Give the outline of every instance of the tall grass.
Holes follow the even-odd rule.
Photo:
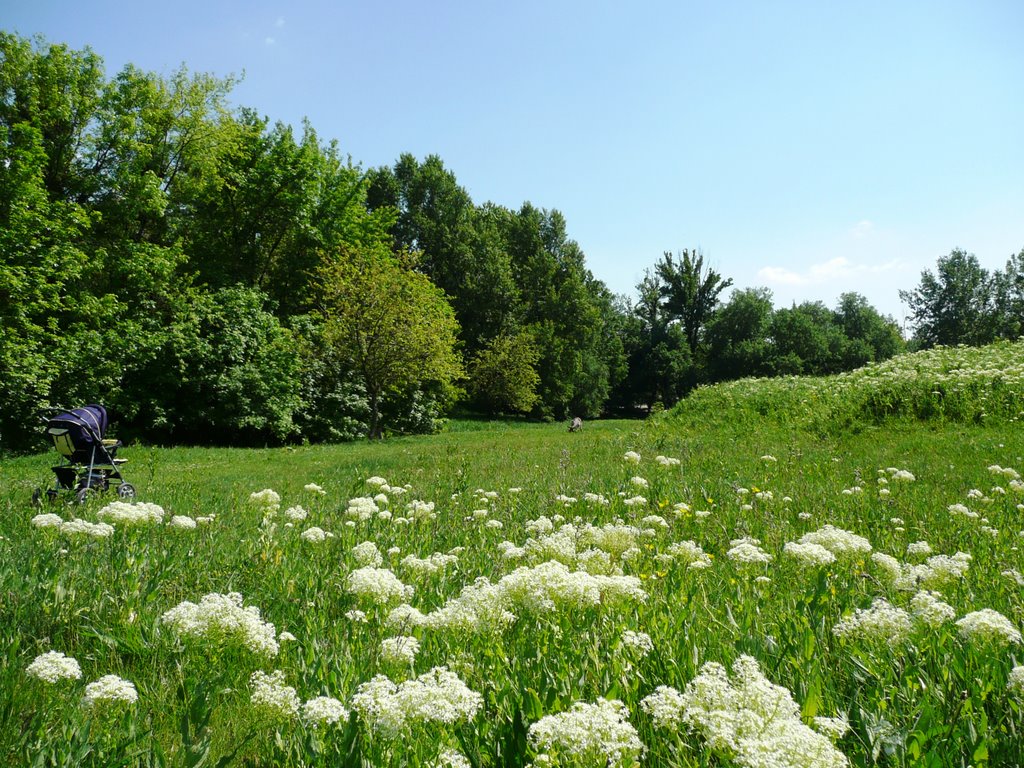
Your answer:
[[[729,665],[744,654],[756,658],[766,678],[790,691],[803,717],[844,715],[851,729],[835,743],[853,766],[1018,765],[1024,752],[1022,701],[1008,685],[1022,645],[968,637],[950,620],[933,627],[913,617],[906,639],[839,636],[832,630],[880,597],[910,612],[917,587],[892,581],[871,554],[884,553],[911,567],[934,555],[971,554],[967,573],[934,588],[959,618],[983,608],[998,611],[1018,630],[1024,625],[1021,490],[1008,472],[1024,470],[1024,440],[1009,397],[993,397],[994,368],[979,367],[973,350],[945,351],[947,368],[966,378],[939,391],[964,393],[963,420],[908,407],[904,419],[856,417],[854,429],[823,429],[842,402],[853,402],[849,382],[762,382],[707,389],[657,423],[593,422],[574,435],[559,425],[499,424],[372,444],[256,450],[125,447],[125,476],[166,513],[164,524],[116,531],[106,539],[79,537],[32,525],[31,490],[46,479],[51,456],[26,457],[3,465],[0,495],[0,763],[49,765],[444,765],[525,766],[544,747],[533,724],[580,704],[618,698],[644,747],[644,766],[742,765],[744,758],[691,727],[660,728],[640,703],[662,685],[684,691],[709,661]],[[456,626],[387,623],[390,605],[369,604],[348,589],[365,541],[374,541],[386,568],[415,590],[409,602],[424,615],[443,607],[483,576],[494,587],[511,574],[559,560],[571,577],[557,594],[502,587],[515,621]],[[396,737],[357,709],[352,697],[377,674],[401,684],[444,664],[482,699],[469,719],[407,720]],[[179,603],[236,591],[276,632],[290,632],[275,657],[260,656],[224,636],[197,642],[177,637],[160,618]],[[253,706],[251,678],[256,670],[280,670],[301,701],[330,695],[354,712],[349,720],[320,728]],[[874,550],[813,567],[786,554],[785,545],[827,525],[865,537]],[[135,683],[138,702],[101,712],[81,705],[85,685],[110,673]],[[596,603],[573,603],[569,594],[587,569],[604,577],[634,576],[645,598],[604,591]],[[25,673],[33,659],[51,649],[79,661],[83,678],[49,685]],[[639,755],[600,750],[576,757],[567,745],[545,747],[553,765],[628,764]],[[385,514],[358,521],[347,513],[349,498],[376,495],[372,475],[406,491],[377,504]],[[397,636],[417,637],[420,649],[411,665],[388,661],[381,641]],[[755,538],[771,562],[745,565],[727,554],[741,537]],[[935,371],[932,357],[909,357],[885,374],[861,372],[861,381],[898,380],[912,365]],[[696,542],[710,558],[710,568],[690,569],[673,543]],[[430,574],[403,559],[450,553],[457,562]],[[55,514],[95,520],[107,498],[80,507],[56,505]],[[268,487],[282,496],[276,515],[257,508],[248,497]],[[434,516],[400,524],[412,499],[434,502]],[[167,525],[171,515],[213,518],[190,531]],[[312,525],[334,535],[317,545],[300,537]],[[649,653],[631,644],[627,631],[649,635]],[[290,525],[285,510],[298,504],[309,516]],[[923,382],[900,390],[925,393]]]

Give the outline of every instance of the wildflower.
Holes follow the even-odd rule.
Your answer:
[[[584,493],[583,498],[585,502],[603,506],[607,506],[611,503],[605,496],[601,494],[592,493]]]
[[[633,497],[627,498],[623,500],[623,504],[629,507],[636,506],[644,506],[648,504],[648,500],[643,496],[638,495]]]
[[[368,619],[367,615],[364,611],[356,609],[351,609],[345,613],[346,618],[356,623],[366,623]]]
[[[988,608],[972,612],[959,619],[956,624],[963,639],[996,645],[1020,644],[1022,639],[1020,631],[1002,614],[994,610]]]
[[[925,541],[913,542],[907,546],[907,556],[916,555],[927,555],[931,554],[932,550],[931,546]]]
[[[956,503],[948,506],[947,509],[952,516],[964,516],[973,519],[977,519],[980,515],[977,513],[972,511],[965,505],[961,503]]]
[[[658,515],[650,515],[645,517],[641,521],[642,524],[649,527],[656,527],[664,529],[667,529],[669,526],[668,522],[662,517]]]
[[[51,684],[65,679],[76,680],[83,676],[77,660],[57,651],[49,651],[38,656],[26,667],[26,673],[30,676]]]
[[[577,702],[568,710],[558,714],[545,716],[530,726],[527,733],[531,748],[540,756],[550,751],[581,765],[632,766],[646,750],[636,730],[628,721],[629,710],[621,701],[600,699],[594,704]]]
[[[652,651],[654,647],[652,639],[646,633],[627,630],[622,634],[622,646],[636,652],[640,656],[645,656]]]
[[[324,541],[328,538],[328,534],[321,528],[314,526],[304,531],[300,534],[300,538],[306,541],[314,543],[320,543]]]
[[[309,493],[316,495],[326,495],[326,491],[322,487],[315,483],[309,483],[304,486],[304,490]]]
[[[760,768],[764,766],[831,768],[845,768],[848,764],[845,756],[836,749],[828,737],[814,731],[801,721],[799,706],[788,689],[771,683],[762,673],[756,660],[749,656],[742,656],[733,664],[731,680],[724,666],[714,662],[707,663],[681,694],[670,687],[662,686],[641,702],[641,707],[650,714],[656,727],[678,729],[680,725],[687,725],[703,737],[712,751],[721,754],[743,768]]]
[[[80,535],[89,536],[95,538],[106,538],[112,535],[114,531],[113,527],[106,523],[92,523],[88,521],[79,519],[76,519],[68,521],[62,522],[59,529],[61,533],[72,535]]]
[[[700,546],[693,541],[690,540],[671,544],[667,550],[667,554],[692,568],[711,567],[711,559],[703,550]]]
[[[426,558],[420,558],[413,555],[409,555],[402,559],[401,565],[419,575],[429,576],[445,570],[458,562],[458,557],[454,555],[441,553],[434,553]]]
[[[437,759],[428,766],[428,768],[472,768],[472,764],[460,751],[449,749],[445,749],[439,754]]]
[[[138,698],[138,693],[133,683],[111,674],[90,683],[86,686],[82,701],[84,706],[94,710],[103,709],[112,709],[121,705],[135,703]]]
[[[941,599],[941,594],[925,590],[921,590],[915,594],[911,601],[911,613],[930,627],[937,628],[955,618],[956,614],[955,610]]]
[[[890,472],[891,479],[898,482],[904,482],[906,483],[913,482],[917,479],[912,473],[906,470],[899,469]]]
[[[391,570],[372,567],[364,567],[350,573],[346,581],[346,588],[348,592],[359,598],[382,605],[411,598],[414,590],[411,586],[404,585]]]
[[[412,636],[402,636],[384,639],[381,644],[380,653],[381,661],[386,664],[411,667],[420,648],[419,640]]]
[[[783,549],[784,554],[794,558],[809,566],[822,566],[830,564],[836,561],[836,556],[829,550],[819,544],[807,542],[809,543],[788,542]]]
[[[363,521],[368,520],[378,513],[379,509],[371,497],[358,497],[349,499],[345,515],[353,521]]]
[[[760,541],[750,537],[743,537],[743,538],[730,541],[730,548],[726,554],[729,559],[742,564],[766,564],[773,560],[772,556],[760,548]]]
[[[285,510],[284,514],[286,518],[294,522],[299,522],[306,519],[308,514],[302,506],[296,505]]]
[[[241,646],[259,655],[274,657],[279,651],[279,645],[276,639],[276,629],[272,623],[262,621],[258,607],[242,605],[243,599],[240,593],[217,594],[212,592],[202,597],[199,604],[185,601],[161,615],[161,623],[169,628],[179,639],[217,641]]]
[[[833,553],[836,557],[849,559],[869,553],[872,549],[870,542],[865,538],[831,525],[826,525],[818,530],[804,534],[797,542],[801,544],[818,544]]]
[[[60,516],[53,513],[45,513],[34,516],[31,520],[31,524],[38,528],[59,528],[65,522]]]
[[[365,541],[353,547],[352,552],[358,566],[378,567],[383,561],[383,557],[375,543],[371,541]]]
[[[285,685],[285,673],[281,670],[277,670],[269,675],[259,670],[251,674],[250,685],[252,690],[250,700],[254,708],[261,714],[275,720],[282,719],[291,719],[297,716],[300,710],[300,701],[295,688]]]
[[[413,500],[406,505],[406,509],[409,514],[410,519],[415,520],[422,520],[435,519],[436,515],[434,511],[435,507],[434,502],[427,502],[419,500]]]
[[[251,504],[264,512],[264,514],[272,514],[277,512],[280,506],[281,497],[278,493],[271,489],[265,489],[260,491],[251,493],[249,499]]]
[[[195,529],[197,526],[197,521],[188,516],[180,515],[174,515],[169,522],[169,526],[173,528],[187,530]]]
[[[826,717],[816,716],[813,721],[814,727],[819,733],[826,736],[834,742],[843,737],[850,729],[850,723],[847,717],[845,715],[838,717]]]
[[[634,451],[627,451],[623,456],[623,460],[628,463],[635,464],[639,464],[641,460],[640,454]]]
[[[634,486],[640,488],[648,488],[650,483],[644,478],[639,476],[635,476],[630,479],[630,483]]]
[[[666,467],[673,466],[679,466],[681,463],[680,459],[660,455],[655,457],[655,461],[661,465]]]
[[[306,701],[301,707],[301,720],[308,726],[314,729],[347,721],[349,717],[349,712],[340,701],[331,697],[321,696]]]
[[[862,640],[870,642],[880,641],[895,645],[904,643],[911,635],[912,627],[910,615],[905,611],[892,605],[883,598],[876,598],[869,609],[857,609],[854,614],[846,617],[833,627],[833,634],[841,639]]]
[[[469,689],[451,670],[444,666],[435,668],[413,680],[409,680],[398,685],[385,676],[379,675],[359,686],[351,701],[353,707],[372,729],[387,737],[394,738],[401,736],[414,724],[435,722],[449,724],[472,720],[483,706],[483,696]]]
[[[372,476],[365,480],[366,484],[380,488],[389,485],[386,479],[379,476]]]
[[[779,460],[771,454],[761,455],[760,460],[766,463],[775,463]]]
[[[1008,676],[1008,681],[1007,688],[1011,694],[1018,698],[1024,699],[1024,665],[1018,665],[1011,670]]]
[[[163,508],[157,505],[143,502],[131,503],[120,501],[112,501],[97,512],[97,517],[104,522],[125,527],[141,526],[163,522],[164,512]]]

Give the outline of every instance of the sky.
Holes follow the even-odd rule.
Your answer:
[[[699,249],[710,266],[740,288],[768,287],[777,306],[819,300],[832,307],[841,293],[855,291],[903,325],[908,311],[898,293],[918,286],[922,272],[957,247],[975,254],[986,269],[997,269],[1024,247],[1024,6],[1020,0],[806,2],[653,0],[649,2],[440,0],[355,2],[351,0],[178,0],[174,3],[102,0],[0,0],[0,29],[80,48],[88,46],[103,58],[109,78],[128,63],[168,76],[182,65],[194,72],[243,76],[230,101],[296,127],[304,120],[364,168],[393,164],[402,153],[439,156],[478,205],[488,201],[516,209],[525,201],[562,212],[594,275],[614,292],[635,297],[635,286],[667,250]]]

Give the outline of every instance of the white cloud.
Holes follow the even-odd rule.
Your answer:
[[[882,274],[899,268],[902,264],[897,260],[876,264],[853,263],[848,258],[840,256],[822,262],[809,265],[806,269],[800,272],[777,266],[767,266],[758,270],[758,277],[770,284],[794,286],[799,285],[821,285],[855,278]]]
[[[849,234],[853,239],[860,240],[870,236],[874,231],[874,223],[866,219],[860,221],[849,230]]]

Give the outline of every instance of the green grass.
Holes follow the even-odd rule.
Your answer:
[[[941,588],[957,617],[988,607],[1024,627],[1024,592],[1007,571],[1023,572],[1024,495],[988,467],[1024,468],[1024,434],[1009,412],[998,419],[857,418],[854,428],[821,430],[821,414],[804,413],[798,424],[772,415],[772,398],[783,406],[816,382],[744,386],[760,407],[731,392],[708,390],[657,422],[596,421],[574,435],[558,424],[457,422],[443,435],[331,446],[260,450],[124,447],[125,477],[168,515],[215,516],[192,532],[161,526],[116,531],[108,540],[77,539],[31,526],[30,492],[48,479],[53,454],[8,460],[0,470],[0,692],[0,763],[51,765],[312,765],[431,765],[441,749],[456,749],[483,766],[525,765],[535,757],[526,731],[541,718],[602,697],[623,700],[651,766],[728,766],[728,756],[688,728],[657,729],[639,703],[661,684],[683,691],[708,661],[729,665],[742,654],[754,656],[769,680],[790,690],[805,717],[846,714],[852,728],[836,745],[855,766],[1019,765],[1024,749],[1022,703],[1006,688],[1010,669],[1024,661],[1021,645],[983,644],[962,638],[952,622],[935,629],[916,622],[905,644],[837,638],[832,627],[880,596],[907,610],[914,593],[892,585],[868,556],[812,569],[783,554],[784,545],[829,523],[867,538],[875,550],[917,564],[924,556],[906,554],[908,544],[926,540],[935,554],[971,553],[967,575]],[[521,567],[539,565],[553,553],[573,569],[587,562],[585,527],[616,522],[634,526],[635,552],[605,561],[615,572],[637,577],[647,599],[604,600],[588,607],[535,610],[517,602],[513,625],[478,631],[387,626],[387,609],[362,603],[345,589],[358,543],[374,540],[393,573],[416,589],[410,602],[425,614],[444,605],[480,576],[494,583]],[[381,673],[398,683],[445,664],[483,698],[482,708],[469,722],[412,724],[400,739],[389,739],[357,715],[346,725],[319,730],[254,714],[248,681],[255,670],[282,670],[302,701],[327,694],[349,705],[360,685]],[[227,640],[180,644],[159,618],[182,601],[236,590],[276,628],[296,635],[274,658],[262,658]],[[411,498],[435,502],[436,518],[403,526],[379,517],[346,525],[347,500],[375,493],[364,481],[375,474],[410,490],[389,503],[396,517]],[[136,683],[139,701],[102,717],[79,704],[86,683],[114,673]],[[54,648],[78,659],[84,678],[50,687],[25,675],[37,655]],[[249,494],[267,487],[281,493],[281,509],[302,503],[308,520],[287,528],[282,512],[271,522],[248,503]],[[382,639],[411,632],[422,645],[412,668],[394,668],[380,654]],[[662,557],[674,542],[696,541],[712,558],[712,567],[697,572]],[[559,551],[529,524],[544,515],[558,525],[575,523],[575,552]],[[432,576],[416,576],[401,558],[455,551],[458,564]],[[773,562],[747,567],[728,558],[732,539],[756,537]],[[621,644],[625,629],[648,633],[654,649],[644,657]],[[522,560],[503,560],[498,543],[531,541]],[[104,499],[77,509],[60,505],[55,512],[95,520]],[[312,524],[336,534],[318,546],[298,538]],[[891,467],[913,472],[914,482],[878,484]],[[965,503],[979,518],[950,515],[954,503]],[[608,507],[582,501],[586,492],[605,495]],[[317,482],[328,493],[316,499],[303,488]],[[678,467],[655,463],[658,454],[680,459]],[[637,466],[622,459],[630,449],[643,456]],[[354,608],[367,612],[365,624],[347,617]],[[647,503],[628,507],[623,499],[638,495]],[[484,504],[476,490],[498,492]]]

